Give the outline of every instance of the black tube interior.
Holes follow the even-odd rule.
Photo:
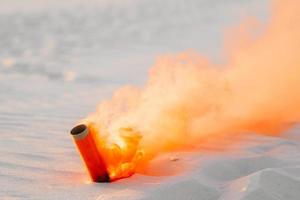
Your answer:
[[[71,135],[77,135],[81,133],[87,129],[87,126],[85,124],[81,124],[76,126],[71,130],[70,134],[71,132]]]

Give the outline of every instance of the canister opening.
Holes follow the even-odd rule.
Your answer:
[[[75,136],[80,134],[84,132],[87,128],[88,127],[84,124],[81,124],[76,126],[71,130],[70,134],[71,132],[71,135]]]

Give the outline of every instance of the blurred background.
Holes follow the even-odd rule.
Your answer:
[[[21,0],[0,0],[0,197],[11,198],[41,198],[41,194],[53,198],[62,191],[71,190],[75,196],[74,186],[87,178],[69,135],[69,129],[82,118],[94,111],[97,104],[112,94],[113,90],[124,84],[142,85],[147,77],[147,73],[157,56],[172,53],[177,53],[191,49],[211,58],[216,62],[222,62],[223,40],[225,28],[236,25],[247,16],[254,16],[265,22],[268,18],[268,0],[111,0]],[[90,192],[87,196],[96,193]]]

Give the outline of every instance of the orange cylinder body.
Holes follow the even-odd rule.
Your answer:
[[[98,144],[97,137],[96,133],[88,128],[86,125],[82,124],[75,127],[71,130],[71,134],[73,137],[76,145],[79,151],[88,171],[92,181],[97,182],[108,182],[110,181],[109,176],[107,170],[107,168],[103,159],[98,151],[97,144]]]

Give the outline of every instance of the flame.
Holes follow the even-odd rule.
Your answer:
[[[227,54],[227,63],[222,66],[215,65],[208,59],[194,52],[187,52],[176,55],[168,55],[160,57],[150,71],[148,83],[141,88],[126,86],[116,91],[111,100],[103,101],[94,113],[82,121],[97,128],[103,143],[101,148],[108,167],[109,174],[114,179],[130,176],[140,167],[144,166],[151,158],[162,152],[186,149],[197,145],[206,138],[236,133],[244,133],[255,132],[263,134],[278,134],[292,124],[299,122],[300,118],[300,28],[300,2],[296,0],[273,1],[270,23],[259,36],[243,32],[236,33],[230,38],[235,38],[234,42],[229,44],[230,50]]]

